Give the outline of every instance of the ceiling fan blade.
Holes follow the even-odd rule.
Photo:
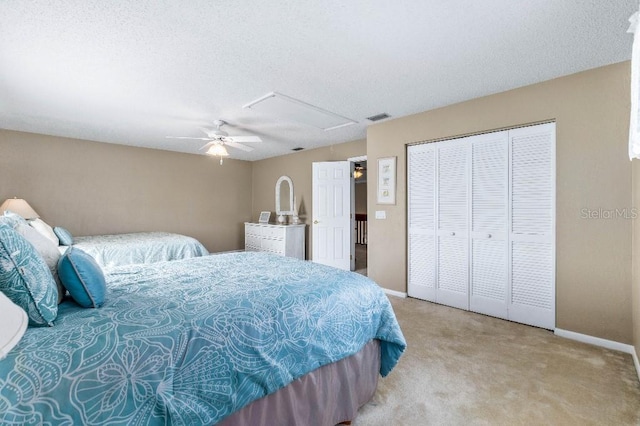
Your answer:
[[[198,149],[200,150],[204,150],[204,149],[209,147],[213,145],[219,143],[216,141],[211,141],[201,147],[201,148]]]
[[[199,140],[209,141],[211,140],[211,138],[197,137],[184,137],[170,136],[166,136],[166,138],[179,139]]]
[[[245,143],[249,143],[262,142],[261,138],[257,136],[229,136],[225,138],[225,141]]]
[[[253,148],[234,142],[230,141],[225,141],[224,145],[225,145],[242,150],[248,152],[253,151]]]
[[[199,127],[200,130],[207,135],[209,135],[209,133],[213,130],[208,128],[203,127]]]

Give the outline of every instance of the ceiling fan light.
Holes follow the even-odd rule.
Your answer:
[[[206,154],[209,155],[223,157],[229,156],[229,154],[226,149],[222,144],[213,144],[206,152]]]

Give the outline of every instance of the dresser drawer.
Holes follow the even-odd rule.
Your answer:
[[[261,231],[263,227],[262,226],[246,224],[245,227],[245,235],[249,235],[258,236],[262,235]]]
[[[280,240],[266,239],[262,239],[262,249],[269,252],[276,253],[284,255],[285,253],[285,245],[284,241]]]
[[[256,235],[246,234],[245,237],[245,246],[250,246],[258,248],[261,247],[261,237]]]
[[[262,229],[262,233],[263,237],[273,239],[284,239],[284,230],[280,228],[270,227],[265,227]]]

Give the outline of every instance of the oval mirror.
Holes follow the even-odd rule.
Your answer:
[[[281,176],[278,180],[276,184],[275,190],[276,212],[277,215],[294,215],[294,193],[292,180],[287,176]]]

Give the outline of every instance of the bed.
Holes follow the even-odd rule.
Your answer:
[[[372,396],[379,375],[389,375],[407,346],[388,299],[379,286],[364,276],[309,262],[260,252],[237,252],[150,264],[115,267],[106,272],[107,294],[102,308],[83,309],[68,299],[60,305],[54,327],[30,327],[19,343],[0,364],[0,424],[194,424],[255,425],[291,424],[330,425],[353,419],[358,408]]]
[[[164,232],[143,232],[139,233],[132,233],[108,235],[82,236],[73,238],[73,246],[89,254],[104,268],[133,264],[151,263],[202,256],[209,254],[205,247],[196,239],[183,235]],[[67,246],[60,246],[60,252],[66,251]]]

